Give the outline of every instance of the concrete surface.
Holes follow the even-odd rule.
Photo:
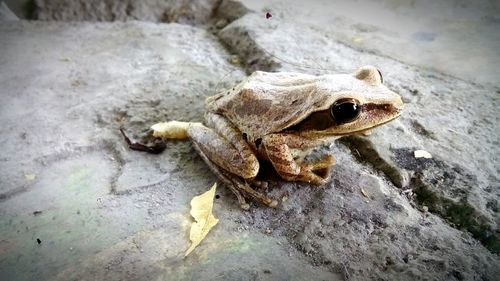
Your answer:
[[[34,0],[34,6],[33,17],[38,20],[75,21],[120,21],[135,20],[157,22],[177,22],[185,24],[200,24],[206,22],[210,17],[214,7],[216,7],[217,0],[190,1],[168,0],[145,0],[141,1],[127,0],[116,1],[112,0],[69,1],[61,0]]]
[[[426,0],[338,0],[334,1],[328,0],[299,1],[295,0],[242,0],[246,6],[256,11],[272,12],[274,22],[284,20],[302,22],[320,29],[327,27],[330,35],[338,41],[357,49],[372,52],[399,60],[408,64],[430,69],[469,81],[498,86],[498,74],[500,70],[500,0],[479,0],[475,1],[447,0],[438,1]],[[20,18],[30,17],[43,20],[142,20],[160,22],[177,22],[197,24],[206,22],[217,1],[159,1],[155,0],[141,1],[139,5],[133,1],[100,1],[28,0],[7,0],[6,2]],[[328,63],[317,62],[312,65],[326,67]],[[297,41],[299,45],[303,42]]]
[[[498,75],[500,71],[500,0],[483,0],[471,1],[449,0],[436,1],[428,0],[359,0],[355,1],[345,0],[316,0],[312,1],[282,0],[265,1],[257,0],[243,0],[242,2],[250,8],[257,11],[270,11],[275,21],[293,21],[305,23],[320,29],[326,28],[329,34],[337,40],[355,49],[367,51],[399,60],[408,64],[430,69],[470,81],[498,86]],[[322,61],[318,61],[317,64],[324,65]],[[298,46],[304,41],[297,41]]]
[[[500,274],[498,215],[499,182],[498,135],[500,120],[497,81],[472,83],[426,67],[412,66],[391,58],[391,50],[384,56],[344,44],[332,27],[315,25],[307,14],[290,19],[275,13],[269,21],[263,13],[232,12],[220,8],[208,25],[194,26],[137,22],[115,23],[10,21],[0,23],[0,79],[2,102],[0,109],[0,143],[4,151],[0,158],[0,280],[194,280],[484,280],[496,280]],[[148,155],[128,150],[117,129],[123,125],[134,139],[145,138],[149,125],[164,120],[202,121],[204,97],[230,86],[254,69],[306,71],[310,73],[349,72],[363,64],[374,64],[380,68],[389,87],[402,95],[407,107],[401,118],[377,130],[368,138],[344,137],[331,146],[318,149],[317,153],[334,153],[337,159],[331,182],[322,188],[276,180],[272,175],[268,192],[283,202],[277,210],[255,205],[247,212],[240,210],[231,192],[221,186],[213,209],[220,221],[202,244],[185,260],[182,255],[189,245],[189,202],[192,197],[206,191],[216,179],[187,142],[169,142],[166,152],[159,155]],[[433,159],[415,159],[412,152],[422,148],[432,153]]]

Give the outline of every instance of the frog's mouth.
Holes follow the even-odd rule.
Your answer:
[[[403,102],[396,104],[381,104],[369,103],[361,105],[361,109],[359,117],[351,122],[338,124],[330,115],[329,110],[319,111],[312,114],[307,118],[301,122],[287,129],[289,131],[296,131],[308,136],[312,137],[316,136],[320,137],[325,136],[339,136],[360,133],[385,124],[400,116],[403,110]]]

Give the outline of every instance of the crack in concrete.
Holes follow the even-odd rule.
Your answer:
[[[64,151],[57,152],[35,158],[34,162],[37,162],[43,166],[53,165],[59,162],[71,159],[91,153],[104,151],[109,153],[109,158],[119,165],[115,166],[117,170],[112,178],[110,182],[110,194],[119,194],[116,190],[116,181],[121,175],[123,166],[125,162],[123,158],[117,149],[115,143],[111,140],[101,140],[99,143],[87,146],[77,146],[69,148]],[[0,203],[31,190],[33,183],[31,183],[15,188],[4,193],[0,194]]]
[[[34,159],[34,162],[36,162],[42,166],[52,165],[60,161],[68,160],[68,159],[87,153],[95,152],[99,148],[92,146],[73,146],[75,147],[64,148],[64,151],[60,151],[45,155],[40,156]],[[0,194],[0,203],[8,200],[23,193],[31,190],[31,188],[35,182],[31,183],[26,183],[21,186]]]
[[[257,70],[268,71],[274,71],[281,67],[280,63],[270,58],[275,56],[260,46],[248,30],[242,29],[238,30],[238,37],[231,33],[231,36],[224,36],[223,29],[232,22],[241,18],[247,14],[253,12],[247,8],[241,3],[237,1],[227,0],[222,0],[216,8],[214,13],[212,16],[212,25],[207,28],[219,41],[226,50],[228,54],[236,54],[239,58],[241,68],[245,70],[248,75]],[[224,25],[218,24],[222,21],[225,21]]]
[[[112,177],[110,183],[110,194],[112,194],[116,195],[117,193],[117,182],[120,176],[122,175],[123,171],[123,167],[126,163],[124,159],[121,154],[116,147],[116,145],[113,141],[109,140],[102,140],[100,146],[106,151],[110,154],[112,160],[114,160],[117,164],[116,169],[117,169],[113,176]]]
[[[421,208],[425,206],[433,213],[444,219],[450,226],[460,230],[468,231],[476,239],[493,253],[500,253],[500,232],[493,230],[487,219],[479,214],[478,210],[467,202],[468,193],[464,193],[464,188],[454,187],[458,185],[469,186],[477,185],[477,180],[474,175],[457,166],[451,166],[441,161],[434,159],[418,159],[408,156],[413,154],[411,149],[394,149],[395,160],[399,167],[392,165],[382,158],[369,140],[356,136],[349,136],[339,139],[339,142],[347,146],[358,161],[370,165],[376,170],[380,171],[397,187],[402,188],[402,176],[399,169],[406,169],[418,172],[413,175],[410,182],[410,188],[416,193],[416,197],[412,201]],[[452,198],[457,198],[458,203],[435,190],[446,190]],[[424,175],[426,170],[433,170],[432,177]]]
[[[404,175],[400,172],[399,168],[393,165],[380,156],[373,143],[369,140],[358,136],[353,135],[340,138],[338,141],[342,144],[349,148],[355,158],[358,162],[366,164],[370,164],[374,169],[382,172],[389,180],[393,185],[399,188],[403,188],[405,185],[405,180]]]
[[[27,184],[24,185],[0,194],[0,203],[2,203],[14,197],[30,190],[31,185]]]

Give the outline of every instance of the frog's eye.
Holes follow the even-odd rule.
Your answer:
[[[342,99],[335,102],[331,107],[331,114],[334,120],[339,124],[351,122],[358,118],[361,110],[358,101],[354,99]]]

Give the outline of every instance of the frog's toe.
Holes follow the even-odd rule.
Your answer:
[[[331,168],[335,161],[334,157],[331,155],[327,155],[322,160],[315,162],[310,163],[306,163],[301,166],[301,170],[302,170],[304,174],[307,174],[306,178],[309,180],[307,181],[316,185],[321,185],[326,184],[329,180],[331,176]]]
[[[276,208],[278,205],[278,201],[273,199],[268,205],[269,207]]]
[[[266,189],[268,188],[268,182],[266,181],[253,180],[251,183],[255,186],[259,188]]]
[[[316,173],[310,172],[310,175],[308,175],[307,180],[308,178],[307,182],[318,186],[326,184],[329,180],[329,175],[317,175]]]
[[[240,208],[244,210],[245,210],[245,211],[250,209],[250,205],[247,203],[242,203],[241,205],[240,203]]]

